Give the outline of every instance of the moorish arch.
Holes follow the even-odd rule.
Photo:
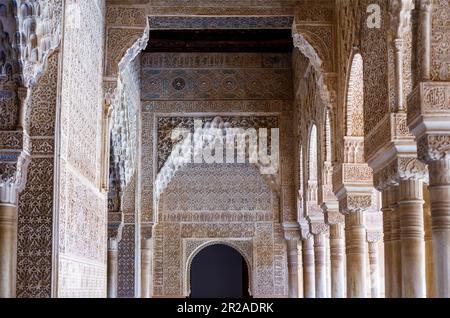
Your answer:
[[[202,245],[218,241],[230,244],[241,252],[246,259],[250,274],[249,278],[252,294],[262,296],[288,292],[276,288],[279,279],[287,281],[286,269],[282,264],[282,270],[275,275],[275,268],[281,264],[273,259],[273,255],[284,250],[284,244],[274,233],[279,212],[277,207],[278,199],[254,165],[246,164],[195,164],[191,163],[176,172],[173,179],[160,197],[158,209],[158,221],[154,224],[155,236],[152,276],[154,281],[152,294],[156,297],[163,297],[173,295],[189,295],[188,282],[190,262],[193,254],[199,251]],[[263,251],[259,248],[268,243],[273,249]],[[273,273],[270,277],[264,274],[267,270]],[[182,278],[176,275],[179,271],[183,273]],[[212,185],[211,180],[216,180]]]
[[[188,297],[191,295],[192,275],[192,263],[195,258],[199,253],[208,248],[223,245],[231,248],[234,250],[241,256],[245,263],[245,269],[248,271],[242,276],[247,278],[247,282],[243,283],[243,285],[248,287],[248,295],[251,296],[253,291],[252,287],[254,278],[253,274],[252,261],[252,256],[248,255],[249,251],[248,242],[236,240],[222,240],[218,239],[208,241],[202,240],[194,241],[190,242],[190,249],[185,252],[186,264],[185,262],[184,281],[184,296]]]
[[[138,14],[134,15],[130,20],[121,17],[121,14],[113,6],[107,10],[107,21],[120,21],[121,25],[117,25],[112,22],[107,29],[107,42],[105,71],[107,83],[105,87],[108,88],[107,92],[114,92],[115,83],[109,80],[114,77],[117,72],[122,72],[132,60],[136,58],[146,45],[153,29],[164,28],[170,28],[170,24],[178,22],[170,17],[147,16]],[[150,186],[141,186],[143,180],[147,179],[157,178],[157,175],[153,176],[153,170],[149,167],[141,170],[140,181],[138,177],[138,185],[143,191],[140,196],[141,200],[140,205],[140,215],[139,219],[142,239],[151,238],[151,228],[156,216],[156,208],[155,201],[158,197],[153,197]],[[225,23],[226,27],[233,25],[233,23],[244,29],[248,27],[245,17],[222,17],[221,21],[231,21]],[[190,28],[197,28],[200,24],[204,29],[205,25],[200,17],[186,18],[182,23]],[[279,17],[277,22],[279,26],[292,25],[292,19],[289,17]],[[260,23],[264,25],[265,21],[270,21],[270,18],[260,17],[262,18],[251,18],[251,23]],[[143,160],[147,162],[151,160],[152,152],[146,151],[143,154]],[[291,216],[286,217],[289,219],[295,220],[295,209],[291,207]],[[268,180],[269,183],[276,187],[277,181],[273,178]],[[327,72],[331,72],[328,66],[330,64],[325,57]],[[215,28],[214,23],[215,18],[211,18],[212,23],[210,28]],[[323,76],[319,76],[321,83],[323,82]],[[312,37],[319,38],[311,33],[310,38]],[[323,96],[330,96],[326,92]],[[295,206],[295,202],[289,206]],[[324,84],[320,86],[325,88]],[[143,127],[145,132],[147,128]]]

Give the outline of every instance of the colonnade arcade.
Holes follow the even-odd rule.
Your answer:
[[[250,291],[253,297],[332,298],[359,297],[450,297],[450,4],[448,0],[345,0],[233,1],[191,0],[180,6],[175,0],[79,1],[0,0],[0,297],[189,297],[189,262],[203,247],[221,243],[236,249],[248,263]],[[259,175],[257,165],[233,166],[218,169],[177,165],[166,134],[169,128],[190,128],[194,118],[220,123],[280,126],[280,171],[270,176]],[[206,67],[186,53],[179,61],[176,54],[151,52],[152,32],[164,30],[291,30],[292,52],[245,55],[246,62],[230,61],[225,53]],[[257,203],[238,211],[222,210],[220,196],[216,197],[219,214],[179,213],[172,202],[177,190],[198,174],[211,175],[213,170],[228,175],[227,183],[238,182],[245,189],[258,189]],[[216,77],[215,69],[228,69],[257,78],[238,93],[202,87],[208,94],[187,92],[187,81],[197,75],[195,67]],[[157,83],[163,75],[177,73],[165,90]],[[225,82],[231,91],[235,86],[232,81]],[[198,190],[206,185],[195,180]]]

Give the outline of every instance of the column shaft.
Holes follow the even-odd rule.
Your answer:
[[[330,224],[330,247],[331,269],[331,298],[345,298],[345,274],[344,257],[345,253],[344,232],[344,226],[342,223]]]
[[[107,266],[107,288],[108,298],[117,298],[118,288],[118,252],[117,243],[115,243],[114,246],[110,246],[108,249],[107,258],[108,263]]]
[[[298,240],[297,243],[297,250],[298,248],[297,254],[298,274],[298,297],[300,298],[304,298],[304,292],[303,273],[303,259],[302,246],[302,241]]]
[[[378,242],[369,242],[368,244],[369,254],[369,258],[371,290],[371,298],[378,298],[380,297],[379,286],[380,285],[378,260]]]
[[[435,297],[436,293],[436,288],[434,268],[433,246],[432,242],[431,219],[428,187],[424,185],[424,219],[425,241],[425,254],[426,262],[425,260],[426,272],[427,297],[431,298]]]
[[[400,181],[399,192],[399,202],[401,235],[401,253],[402,275],[402,297],[411,298],[422,298],[426,297],[425,264],[425,249],[424,234],[423,211],[423,182],[419,180],[410,179],[412,180],[404,180]]]
[[[18,210],[17,206],[12,204],[0,203],[0,298],[14,298],[16,295],[16,289],[15,282],[17,246],[17,216]]]
[[[364,212],[353,212],[345,215],[345,227],[346,247],[347,269],[347,297],[352,298],[366,298],[366,292],[366,231],[364,223]]]
[[[443,298],[450,298],[450,206],[450,160],[442,160],[440,161],[434,161],[429,164],[430,180],[429,193],[430,197],[431,217],[431,222],[433,245],[433,252],[435,269],[436,291],[436,297]]]
[[[389,298],[393,297],[392,287],[394,278],[392,269],[393,265],[392,263],[393,259],[392,250],[391,227],[391,217],[392,209],[390,208],[391,196],[390,189],[385,189],[382,194],[382,201],[383,223],[383,228],[384,250],[384,259],[385,281],[385,297]]]
[[[141,298],[151,298],[152,292],[151,294],[152,282],[152,239],[150,238],[148,239],[142,239],[141,242]]]
[[[318,234],[314,234],[314,252],[315,274],[315,280],[316,298],[326,298],[326,293],[327,289],[326,280],[327,271],[326,266],[326,262],[325,239],[325,233],[320,233]]]
[[[288,255],[287,253],[288,261],[288,294],[289,298],[298,298],[298,251],[297,246],[298,240],[294,239],[287,240]]]
[[[304,294],[304,298],[315,298],[315,285],[314,262],[314,255],[313,242],[313,238],[312,236],[302,241],[303,266],[303,272]]]
[[[393,197],[391,207],[392,210],[390,219],[391,221],[391,242],[392,250],[391,273],[392,277],[391,284],[391,298],[402,298],[402,280],[401,245],[400,215],[398,200],[398,187],[393,187],[393,191],[392,193]]]

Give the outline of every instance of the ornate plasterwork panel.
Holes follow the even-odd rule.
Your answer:
[[[26,298],[33,297],[51,297],[52,256],[53,241],[54,171],[54,144],[57,95],[58,62],[59,54],[54,54],[49,58],[47,70],[36,85],[31,90],[30,103],[30,125],[29,129],[31,142],[31,161],[28,167],[26,187],[19,195],[18,234],[17,285],[17,296]]]
[[[62,297],[78,296],[91,297],[106,297],[106,232],[98,229],[107,229],[107,207],[106,194],[100,191],[101,171],[101,142],[103,102],[102,72],[103,67],[104,21],[104,0],[76,2],[80,16],[80,23],[74,27],[70,24],[65,25],[64,33],[62,82],[61,89],[61,139],[58,180],[59,184],[59,214],[58,257],[57,296]],[[69,1],[66,5],[74,4],[74,1]]]
[[[350,72],[350,76],[348,85],[347,100],[347,136],[364,136],[364,119],[363,115],[364,109],[364,89],[363,66],[363,62],[361,54],[356,54],[353,59],[351,68]]]
[[[136,232],[137,226],[136,208],[135,204],[136,198],[136,179],[134,175],[124,190],[121,203],[121,211],[123,215],[122,224],[123,227],[120,234],[118,246],[118,297],[135,297],[136,286],[136,282],[135,282],[138,265],[136,261],[136,250],[140,244],[136,244],[137,240]],[[108,218],[108,224],[112,221],[109,213]]]
[[[388,22],[389,21],[388,14],[387,1],[383,0],[371,1],[373,0],[364,0],[360,6],[366,8],[369,4],[378,3],[381,9],[382,19],[381,17],[382,24],[380,29],[371,29],[364,27],[361,28],[361,53],[364,64],[364,130],[366,135],[370,133],[389,111],[389,98],[388,75],[386,71],[388,68],[388,51],[387,32],[389,27]]]
[[[450,80],[450,7],[450,3],[446,0],[432,0],[432,22],[431,67],[431,76],[432,80],[441,81],[446,81]]]
[[[213,221],[223,213],[228,214],[235,212],[245,218],[241,211],[246,211],[255,216],[262,214],[269,222],[272,218],[272,195],[271,190],[262,178],[257,168],[249,164],[204,164],[189,164],[183,169],[175,173],[174,179],[164,192],[161,204],[162,210],[161,216],[165,218],[175,214],[186,214],[194,213],[200,216],[201,213],[208,213]],[[213,179],[217,181],[211,183]],[[194,217],[191,221],[196,221]],[[248,221],[256,221],[256,219]]]
[[[130,298],[135,296],[135,274],[136,264],[135,251],[136,247],[135,230],[135,224],[125,224],[123,228],[122,238],[118,245],[119,254],[118,257],[118,297],[123,297]]]

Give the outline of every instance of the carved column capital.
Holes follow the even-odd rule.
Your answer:
[[[108,240],[108,250],[118,250],[118,245],[120,241],[120,239],[116,237],[109,237]]]
[[[383,237],[383,233],[380,231],[367,231],[367,242],[370,243],[376,243],[380,241]]]
[[[334,211],[329,211],[325,212],[325,220],[326,224],[330,225],[339,224],[343,223],[345,218],[344,219],[344,215],[338,212],[340,211],[337,210],[332,210]]]
[[[348,214],[359,213],[366,211],[372,207],[372,193],[349,193],[341,198],[339,202],[340,208],[340,213],[344,214],[344,215]]]
[[[124,223],[124,216],[122,212],[108,212],[108,244],[117,244],[121,241]]]
[[[26,181],[27,166],[29,162],[29,156],[27,151],[15,151],[1,152],[0,150],[0,202],[3,203],[17,204],[17,194],[25,187]]]
[[[286,240],[299,240],[301,235],[301,231],[299,223],[295,222],[283,222],[283,226],[284,234]]]
[[[144,240],[151,239],[153,236],[153,223],[142,223],[141,226],[141,239]]]
[[[398,157],[392,161],[374,174],[374,182],[375,186],[379,191],[383,191],[388,188],[392,186],[398,185],[401,180],[421,180],[428,183],[428,170],[426,165],[422,162],[416,158],[406,157]]]
[[[329,227],[327,224],[323,223],[316,222],[312,222],[310,225],[310,228],[311,232],[313,235],[326,234],[329,232]]]
[[[427,134],[418,139],[418,154],[419,158],[425,162],[430,163],[434,161],[444,160],[450,158],[450,134],[446,135],[435,135]]]

